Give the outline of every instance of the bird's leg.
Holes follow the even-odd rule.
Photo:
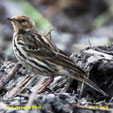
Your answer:
[[[54,80],[54,77],[51,77],[49,81],[47,81],[39,88],[38,92],[39,94],[43,92]]]

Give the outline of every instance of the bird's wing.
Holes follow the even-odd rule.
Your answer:
[[[56,57],[57,56],[57,52],[59,51],[49,38],[48,38],[45,36],[41,34],[36,32],[32,33],[33,32],[29,33],[31,32],[27,33],[25,34],[27,35],[23,35],[23,39],[22,39],[24,43],[24,48],[27,52],[33,54],[31,55],[36,55],[41,58],[47,58],[47,59]]]
[[[75,64],[71,58],[61,50],[56,47],[52,42],[52,41],[48,39],[48,38],[43,35],[36,33],[33,34],[32,32],[30,35],[30,32],[28,36],[24,38],[25,46],[26,52],[27,50],[28,55],[32,57],[33,56],[40,59],[44,60],[48,60],[52,62],[53,63],[60,65],[64,67],[74,69],[72,70],[80,71],[84,73],[84,71],[82,69],[75,65]],[[32,43],[29,43],[30,42]]]

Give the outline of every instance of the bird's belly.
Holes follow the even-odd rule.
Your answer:
[[[15,48],[14,53],[17,59],[22,65],[22,66],[26,68],[28,72],[29,71],[34,73],[43,74],[34,67],[27,62],[27,59],[24,59],[18,54],[16,49]]]
[[[40,71],[36,68],[30,64],[25,61],[20,61],[20,62],[23,66],[24,67],[28,70],[27,71],[31,72],[35,74],[47,75],[48,74]]]

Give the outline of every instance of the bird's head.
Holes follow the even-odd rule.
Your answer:
[[[10,18],[6,18],[9,20],[10,20],[13,26],[15,32],[18,33],[20,29],[21,30],[24,30],[25,31],[30,29],[31,30],[35,28],[35,24],[29,17],[25,16],[14,16]]]

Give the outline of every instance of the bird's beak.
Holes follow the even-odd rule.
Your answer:
[[[5,18],[9,20],[9,21],[13,21],[13,19],[9,18]]]

